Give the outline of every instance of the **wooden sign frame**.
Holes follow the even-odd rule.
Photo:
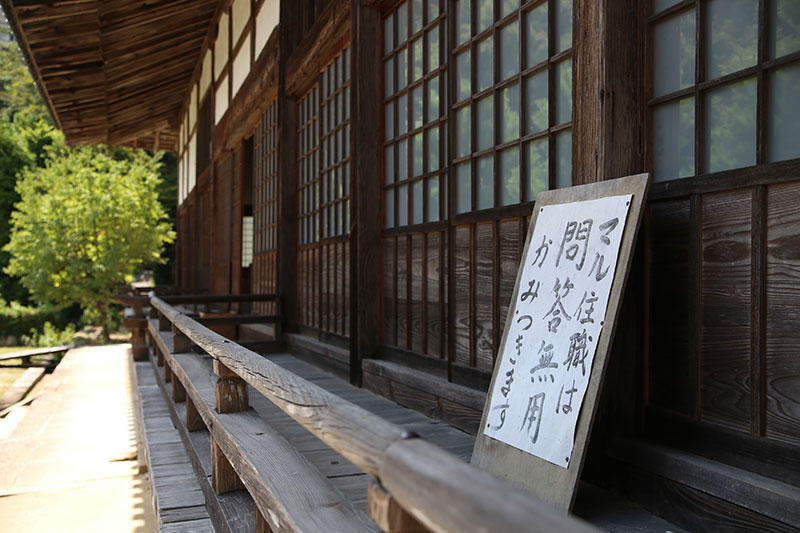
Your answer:
[[[650,175],[645,173],[612,180],[562,189],[543,191],[537,196],[521,260],[527,257],[535,225],[541,208],[545,206],[590,200],[613,196],[633,194],[619,250],[616,272],[610,292],[604,326],[599,337],[590,378],[577,423],[572,458],[568,467],[564,468],[487,436],[481,431],[486,427],[491,399],[500,366],[500,356],[497,360],[472,456],[471,463],[504,479],[566,512],[572,508],[601,389],[606,372],[608,357],[627,280],[637,234],[641,223],[643,208],[650,182]],[[504,353],[514,309],[513,304],[509,310],[498,354]],[[523,268],[519,267],[513,294],[518,294]]]

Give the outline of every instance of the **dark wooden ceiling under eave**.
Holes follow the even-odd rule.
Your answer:
[[[186,99],[201,50],[221,0],[0,0],[19,39],[28,63],[55,120],[64,133],[69,144],[101,143],[135,145],[140,140],[154,149],[174,149],[182,105]]]

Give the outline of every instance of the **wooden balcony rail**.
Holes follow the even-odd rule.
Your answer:
[[[279,452],[289,457],[298,456],[282,438],[270,441],[271,450],[247,448],[245,428],[260,427],[266,424],[247,409],[246,382],[292,418],[375,480],[368,493],[370,515],[384,531],[400,531],[412,524],[421,524],[433,531],[549,531],[594,531],[592,527],[573,517],[562,514],[547,504],[497,478],[462,461],[453,455],[405,430],[331,393],[207,328],[154,295],[150,298],[151,308],[157,312],[161,327],[150,326],[153,339],[166,354],[165,374],[181,382],[178,398],[185,399],[195,430],[201,422],[212,432],[212,447],[219,447],[214,463],[216,471],[228,478],[234,474],[239,480],[220,481],[229,490],[244,484],[258,507],[257,519],[279,517],[280,529],[299,530],[319,524],[320,517],[307,516],[293,517],[281,499],[291,499],[299,481],[307,485],[321,474],[304,467],[301,459],[296,462],[300,478],[275,474],[275,462],[260,464]],[[212,392],[211,375],[200,368],[196,353],[187,353],[189,345],[195,345],[212,357],[217,381]],[[351,519],[347,506],[316,506],[317,512],[327,513],[338,507],[336,521]],[[166,330],[167,323],[175,334],[169,347],[158,330]],[[186,297],[169,297],[173,303],[187,303]],[[270,435],[270,428],[261,428],[258,435]],[[328,530],[335,530],[334,523],[327,523]],[[202,301],[199,296],[188,302]]]

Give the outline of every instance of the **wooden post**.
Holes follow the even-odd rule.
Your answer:
[[[374,481],[370,481],[367,491],[367,505],[368,515],[385,533],[425,532],[430,531],[414,517],[402,508],[398,502],[381,486]]]
[[[131,328],[131,339],[133,359],[135,361],[146,361],[148,358],[147,335],[146,330],[146,323],[141,323]]]
[[[172,372],[169,363],[165,363],[164,366],[164,377],[165,383],[170,383],[172,380]]]
[[[247,383],[236,374],[219,361],[215,359],[213,363],[213,368],[218,377],[215,387],[215,394],[216,408],[219,413],[229,413],[245,411],[249,409],[249,403]]]
[[[298,8],[296,0],[280,0],[281,23],[277,27],[279,33],[278,108],[280,183],[278,249],[277,290],[280,295],[283,314],[284,331],[293,331],[296,315],[295,293],[296,281],[296,248],[297,244],[296,229],[296,149],[297,140],[296,129],[296,97],[287,93],[286,88],[287,83],[286,76],[288,60],[301,38],[303,27],[303,9]]]
[[[240,479],[227,458],[212,437],[211,442],[212,470],[212,485],[217,495],[237,490],[240,490],[245,488]]]
[[[186,394],[185,389],[183,385],[179,379],[175,379],[173,375],[172,386],[172,396],[173,402],[178,403],[186,401]]]
[[[272,530],[269,524],[264,517],[257,505],[254,506],[255,512],[255,533],[272,533]]]
[[[151,306],[147,309],[149,309],[148,313],[148,317],[151,319],[155,319],[159,318],[159,314],[157,309],[155,307]]]
[[[157,366],[164,366],[164,356],[161,350],[157,345],[155,349],[155,350],[157,358]]]
[[[158,317],[159,331],[170,331],[171,325],[170,321],[163,314],[159,313],[158,312]]]
[[[353,29],[351,33],[352,67],[351,75],[353,95],[351,103],[353,179],[351,206],[351,220],[356,221],[351,229],[350,286],[350,382],[356,385],[361,385],[361,359],[377,354],[380,347],[380,296],[381,273],[380,244],[382,222],[380,209],[381,185],[374,177],[381,175],[380,160],[381,146],[380,115],[379,103],[382,97],[379,84],[381,69],[381,49],[374,44],[380,41],[381,18],[379,8],[373,5],[367,6],[360,0],[351,0],[351,8]]]
[[[183,353],[191,351],[192,344],[190,340],[176,327],[172,324],[172,330],[174,334],[172,340],[172,344],[171,353]]]
[[[186,397],[186,429],[190,432],[198,431],[206,429],[205,423],[197,410],[191,397]]]

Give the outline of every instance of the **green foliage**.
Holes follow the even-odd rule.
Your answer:
[[[178,166],[177,159],[172,152],[165,152],[162,156],[161,181],[157,190],[159,201],[163,207],[171,224],[172,229],[175,230],[175,222],[177,218],[177,180]],[[175,245],[172,241],[166,245],[162,256],[167,260],[163,263],[153,267],[154,280],[156,285],[170,285],[174,283],[172,269],[175,253]]]
[[[10,234],[10,217],[14,204],[19,201],[19,196],[15,189],[17,173],[30,164],[31,160],[27,153],[19,146],[13,137],[12,130],[0,121],[0,268],[4,268],[8,263],[10,255],[1,248],[8,242]],[[27,291],[20,283],[18,279],[0,275],[0,297],[10,300],[16,300],[24,302],[27,298]]]
[[[64,308],[48,304],[37,306],[26,306],[15,302],[7,303],[0,298],[0,343],[6,341],[10,336],[13,343],[25,336],[31,334],[31,330],[41,330],[45,322],[50,322],[56,328],[67,328],[71,322],[76,322],[80,317],[80,313],[73,308]]]
[[[22,336],[22,343],[27,346],[44,347],[66,345],[71,344],[73,336],[76,334],[76,328],[71,324],[67,324],[64,329],[59,329],[48,321],[46,321],[43,326],[41,332],[31,328],[29,335]]]
[[[118,284],[128,282],[137,269],[159,263],[163,245],[175,239],[158,196],[160,157],[128,149],[111,150],[102,146],[86,146],[73,149],[60,148],[44,168],[31,168],[24,170],[16,186],[21,199],[12,215],[12,234],[6,249],[13,255],[5,272],[19,277],[37,301],[64,305],[76,303],[85,309],[96,308],[104,318]]]
[[[51,123],[50,117],[23,59],[16,42],[0,44],[0,115],[9,122],[34,124],[40,121]]]

